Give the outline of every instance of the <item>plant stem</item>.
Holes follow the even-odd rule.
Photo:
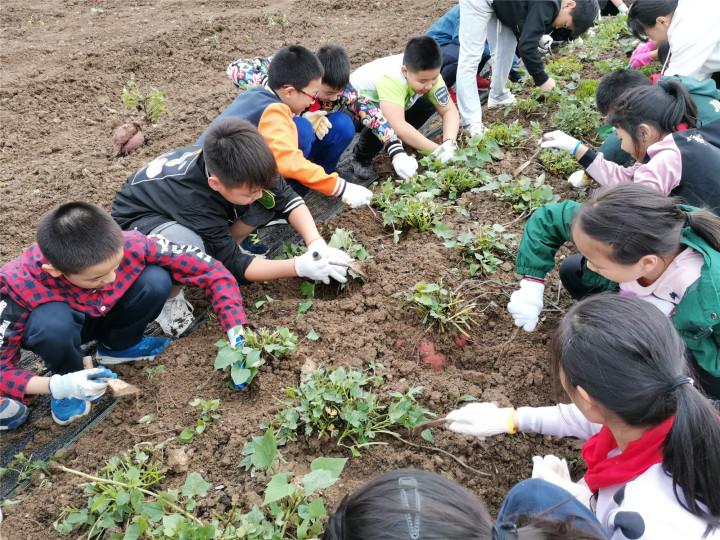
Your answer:
[[[474,468],[470,466],[462,460],[453,454],[447,451],[437,447],[417,444],[406,440],[393,432],[387,432],[401,442],[412,447],[419,448],[436,452],[441,453],[449,457],[463,467],[481,476],[491,477],[491,474]]]
[[[182,514],[193,521],[200,526],[205,525],[198,518],[172,502],[167,500],[159,495],[158,493],[121,482],[115,480],[107,479],[92,475],[73,469],[66,467],[55,462],[49,462],[49,470],[57,470],[79,476],[90,480],[94,482],[110,484],[129,489],[135,489],[169,506],[176,511]]]

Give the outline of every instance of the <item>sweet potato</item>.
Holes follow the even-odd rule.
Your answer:
[[[145,140],[139,124],[135,123],[128,123],[122,125],[115,129],[112,136],[113,154],[116,157],[126,155],[139,148],[143,145]]]

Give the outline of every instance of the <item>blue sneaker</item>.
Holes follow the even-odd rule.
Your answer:
[[[57,399],[51,397],[51,416],[56,423],[62,426],[67,425],[76,419],[85,416],[90,412],[91,406],[90,401],[73,398]]]
[[[239,245],[240,250],[244,253],[249,255],[258,256],[265,256],[269,250],[268,246],[252,238],[252,235],[244,239]]]
[[[10,430],[15,429],[24,423],[29,414],[29,410],[27,406],[21,402],[8,398],[1,397],[0,400],[0,431],[5,430]]]
[[[133,346],[120,350],[112,350],[99,343],[97,347],[96,357],[99,363],[109,365],[153,359],[167,348],[171,344],[173,340],[169,338],[149,336],[143,336],[142,340]]]

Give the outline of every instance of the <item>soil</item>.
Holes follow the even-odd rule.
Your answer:
[[[223,73],[227,64],[239,56],[267,55],[282,46],[299,42],[313,49],[331,39],[345,46],[355,65],[401,50],[406,39],[422,32],[453,3],[448,0],[383,0],[350,3],[337,0],[154,1],[114,2],[71,0],[55,3],[7,0],[1,10],[3,79],[0,91],[0,213],[1,217],[0,264],[18,255],[34,238],[35,227],[43,212],[62,202],[82,199],[109,208],[114,194],[131,172],[164,151],[192,143],[209,121],[232,100],[236,92]],[[186,448],[190,467],[215,486],[223,485],[202,504],[198,515],[259,503],[264,477],[252,477],[238,466],[243,446],[271,416],[284,387],[296,384],[306,359],[320,366],[364,366],[369,360],[383,364],[388,391],[422,385],[421,403],[441,416],[456,407],[461,394],[508,404],[539,406],[556,402],[547,360],[549,336],[568,299],[558,292],[557,275],[549,275],[548,296],[557,298],[534,334],[516,330],[504,307],[517,279],[509,259],[490,278],[468,280],[460,257],[430,234],[404,233],[399,245],[370,209],[347,211],[321,226],[326,234],[338,227],[352,230],[373,257],[363,265],[369,280],[338,291],[320,291],[307,315],[297,316],[297,304],[303,300],[297,280],[249,286],[242,291],[255,326],[288,326],[302,338],[312,329],[321,337],[318,341],[301,340],[298,352],[283,361],[267,364],[247,392],[228,389],[226,375],[212,369],[220,329],[212,315],[202,328],[177,342],[157,360],[166,370],[151,377],[144,365],[118,367],[119,375],[142,390],[141,398],[121,400],[104,421],[84,434],[62,457],[63,464],[92,474],[112,456],[142,441],[163,442],[194,422],[191,398],[221,399],[223,416]],[[491,476],[480,476],[443,455],[394,442],[365,450],[362,457],[351,459],[339,483],[327,492],[328,509],[371,476],[400,467],[422,467],[453,477],[479,495],[494,513],[512,484],[531,476],[531,456],[553,453],[577,463],[577,444],[524,434],[475,441],[436,428],[434,444]],[[35,475],[32,483],[3,508],[2,538],[33,540],[59,537],[51,525],[66,505],[85,506],[79,480],[66,474]],[[453,342],[454,334],[427,335],[414,313],[399,310],[393,294],[424,280],[441,279],[477,302],[476,325],[465,348]],[[144,126],[146,145],[128,157],[111,158],[112,129],[139,117],[124,111],[118,96],[132,72],[142,88],[158,87],[166,93],[171,116],[152,127]],[[472,223],[503,223],[519,237],[525,222],[490,193],[465,194],[455,205],[467,209],[467,217],[450,207],[444,220],[460,230]],[[309,440],[289,444],[284,452],[289,470],[303,471],[314,457],[348,455],[328,441]],[[446,355],[447,369],[438,372],[420,362],[417,346],[423,337],[432,339],[438,352]],[[510,172],[530,157],[535,148],[515,148],[492,166],[493,172]],[[29,453],[63,430],[49,421],[25,453]],[[563,198],[578,198],[562,178],[547,178]],[[165,488],[181,485],[186,475],[169,473]],[[259,313],[249,306],[266,294],[273,299]],[[137,420],[150,412],[158,416],[153,423],[140,425]],[[532,177],[544,171],[534,162],[524,173]],[[509,121],[501,112],[490,112],[490,120]],[[543,120],[547,112],[520,120]]]

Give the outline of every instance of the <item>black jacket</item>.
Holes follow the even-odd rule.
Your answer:
[[[501,23],[511,29],[518,40],[518,51],[528,72],[532,77],[537,87],[543,84],[550,78],[545,71],[542,56],[538,50],[538,45],[542,36],[551,32],[553,22],[560,12],[560,0],[494,0],[493,7],[497,17]]]
[[[277,212],[287,216],[292,210],[305,203],[279,175],[274,187],[269,190],[274,196],[274,206],[269,209],[258,202],[242,206],[230,203],[208,185],[208,175],[200,146],[191,146],[172,151],[160,156],[132,175],[115,196],[111,213],[116,222],[125,230],[135,229],[147,234],[163,223],[174,221],[194,231],[202,238],[206,252],[223,263],[239,282],[245,282],[244,272],[254,257],[241,253],[228,228],[236,221],[253,214]]]

